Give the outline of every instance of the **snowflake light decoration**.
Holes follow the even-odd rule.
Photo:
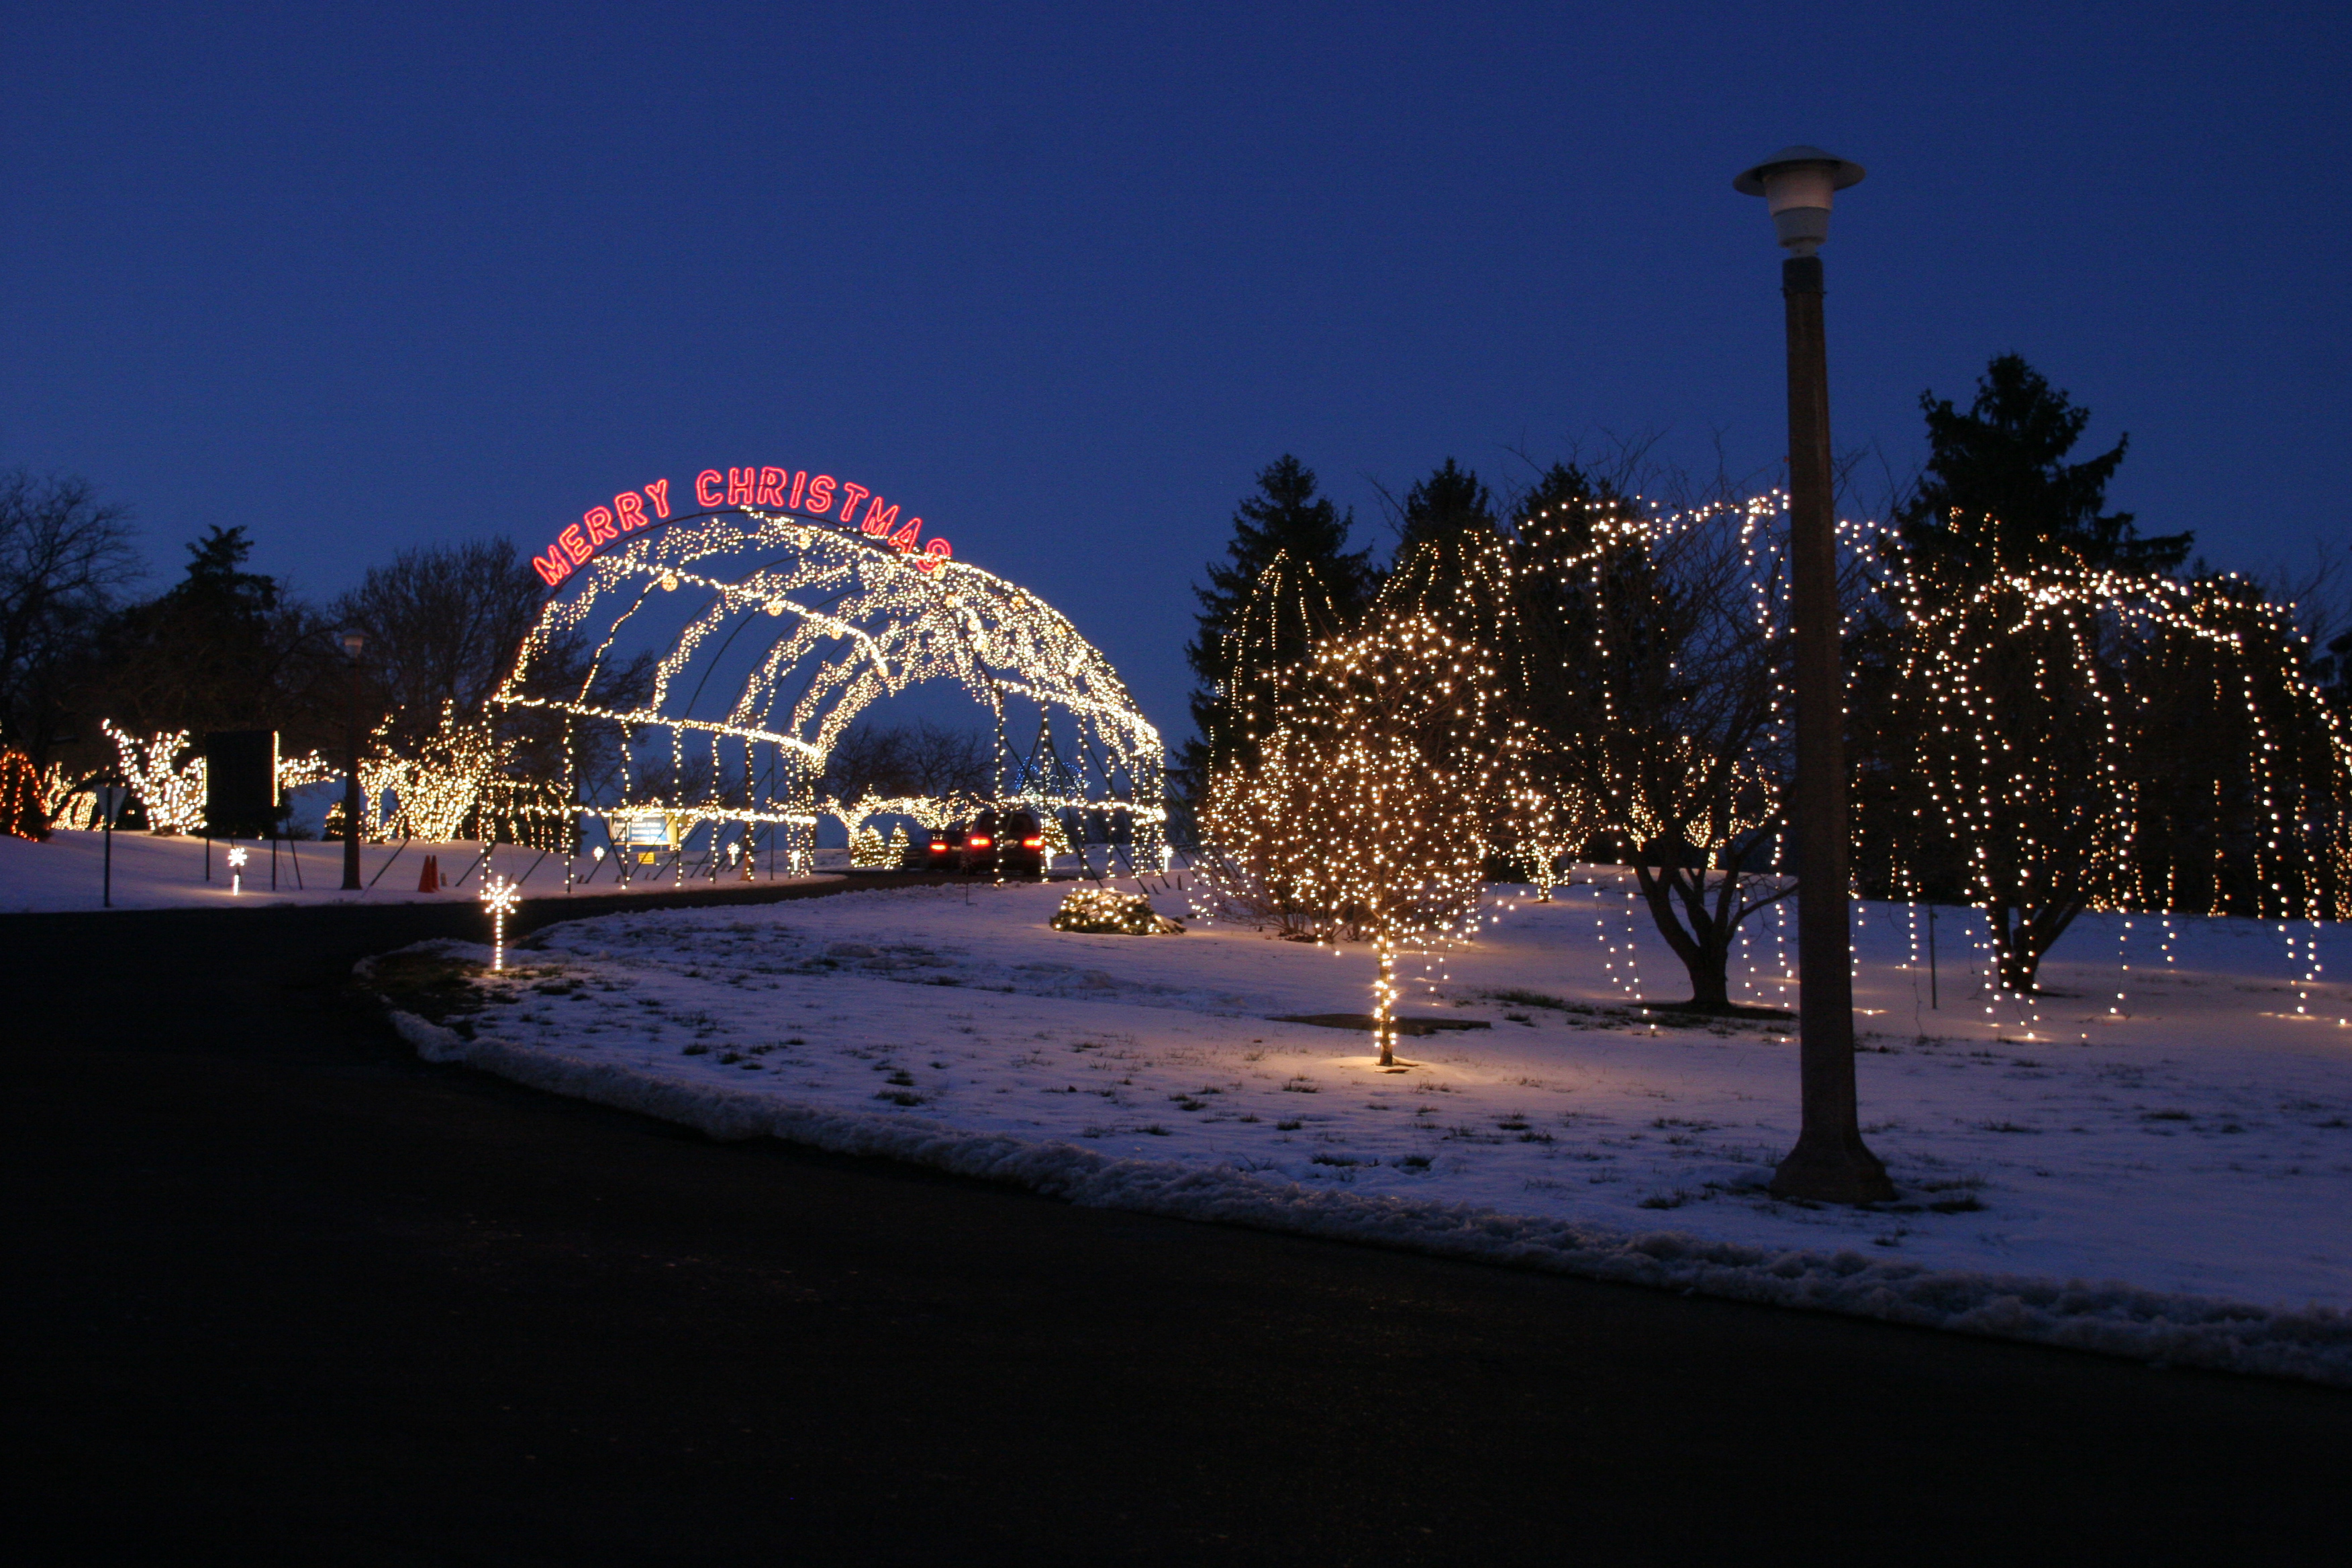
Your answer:
[[[505,917],[518,907],[520,900],[520,886],[500,874],[494,874],[486,881],[481,897],[493,920],[493,971],[503,969],[503,923]]]

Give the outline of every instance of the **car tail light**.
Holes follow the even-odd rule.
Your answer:
[[[1023,847],[1034,849],[1042,847],[1043,841],[1041,837],[1034,837],[1024,838],[1021,842]]]
[[[981,835],[972,835],[967,841],[969,847],[977,849],[984,849],[991,847],[992,840],[988,836]]]
[[[944,854],[950,847],[943,841],[934,841],[929,844],[929,848],[931,853]]]

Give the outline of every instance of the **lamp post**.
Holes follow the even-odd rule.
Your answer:
[[[364,646],[364,636],[357,630],[346,630],[339,638],[349,661],[350,687],[347,723],[347,769],[344,805],[345,829],[342,890],[363,891],[361,875],[361,788],[359,773],[361,744],[360,657]]]
[[[1884,1166],[1863,1142],[1857,1116],[1849,914],[1849,836],[1843,730],[1844,698],[1833,515],[1822,263],[1816,252],[1826,237],[1833,192],[1859,183],[1865,171],[1814,146],[1788,147],[1735,177],[1735,190],[1765,198],[1780,244],[1791,253],[1783,262],[1790,436],[1790,588],[1797,734],[1795,778],[1790,806],[1798,883],[1801,1124],[1797,1144],[1777,1169],[1770,1191],[1777,1196],[1853,1204],[1889,1200],[1895,1195]]]

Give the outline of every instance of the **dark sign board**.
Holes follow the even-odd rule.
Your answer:
[[[278,813],[277,731],[264,730],[213,732],[205,736],[205,819],[208,833],[220,837],[271,837]]]

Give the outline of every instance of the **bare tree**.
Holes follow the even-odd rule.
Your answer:
[[[935,725],[926,720],[900,727],[860,721],[836,742],[817,782],[821,791],[838,800],[850,801],[871,795],[884,797],[982,798],[992,793],[995,758],[992,742],[975,731]]]
[[[363,667],[374,703],[397,716],[391,734],[400,746],[418,745],[436,730],[446,702],[462,715],[480,715],[513,666],[518,651],[544,610],[547,588],[511,541],[499,539],[404,551],[388,565],[371,567],[359,586],[338,598],[330,613],[333,626],[359,630],[367,638]],[[561,778],[567,764],[592,778],[614,770],[625,737],[608,723],[578,721],[545,710],[514,709],[495,716],[511,770],[543,779]],[[574,628],[542,646],[533,658],[524,694],[547,699],[581,700],[594,661],[584,628]],[[621,664],[594,668],[595,702],[601,706],[628,707],[631,695],[648,689],[655,656],[650,651]]]
[[[365,666],[371,681],[390,707],[402,711],[404,739],[431,732],[446,700],[461,713],[478,713],[510,669],[520,646],[540,618],[546,588],[510,540],[499,539],[404,550],[388,564],[370,567],[360,585],[339,597],[330,614],[336,624],[366,636]],[[551,686],[562,687],[561,674],[578,671],[551,671]]]
[[[1780,572],[1772,555],[1758,548],[1757,509],[1721,504],[1660,520],[1609,491],[1570,492],[1524,516],[1511,549],[1507,609],[1496,630],[1518,716],[1527,728],[1533,796],[1557,812],[1581,811],[1622,837],[1654,923],[1690,976],[1692,1010],[1737,1013],[1728,994],[1727,961],[1741,922],[1792,890],[1769,864],[1789,762],[1780,668],[1787,641],[1779,629]]]
[[[125,506],[99,502],[89,481],[74,477],[37,477],[21,468],[0,474],[0,743],[20,749],[37,763],[45,762],[73,725],[71,689],[107,617],[142,573]]]

